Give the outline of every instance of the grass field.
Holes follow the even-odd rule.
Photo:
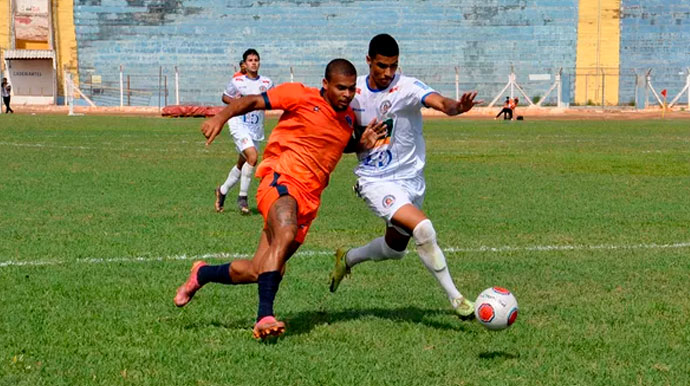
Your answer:
[[[413,247],[403,261],[359,265],[335,294],[328,293],[327,282],[334,247],[360,245],[381,234],[384,226],[352,192],[354,156],[345,155],[323,197],[323,206],[300,254],[291,261],[276,302],[276,313],[288,323],[288,333],[275,344],[260,344],[250,337],[257,303],[256,286],[208,286],[183,310],[172,305],[175,288],[186,278],[191,261],[200,256],[215,264],[230,259],[222,254],[251,254],[258,238],[262,217],[213,212],[213,190],[224,178],[236,155],[226,134],[206,150],[198,128],[202,120],[115,117],[0,116],[0,385],[225,385],[248,384],[283,385],[677,385],[690,383],[690,299],[688,292],[690,265],[690,124],[686,121],[550,121],[504,123],[499,121],[426,120],[428,154],[426,211],[434,223],[458,287],[471,298],[493,284],[512,289],[520,303],[520,317],[510,330],[490,333],[475,321],[463,322],[453,316],[444,295],[419,261]]]

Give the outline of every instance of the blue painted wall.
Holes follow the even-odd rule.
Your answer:
[[[621,33],[620,56],[621,78],[620,86],[621,103],[627,103],[635,99],[635,72],[643,74],[652,67],[652,83],[658,92],[665,88],[669,91],[669,100],[683,88],[687,74],[684,70],[690,66],[690,0],[622,0],[621,9]],[[637,100],[640,105],[644,99],[644,88],[638,88]],[[687,97],[682,97],[681,101],[687,101]]]
[[[533,73],[555,73],[559,67],[572,68],[575,64],[578,0],[472,0],[466,1],[413,0],[407,1],[351,0],[347,1],[251,0],[222,1],[214,0],[75,0],[75,19],[82,81],[88,82],[89,74],[102,75],[104,95],[95,99],[102,104],[119,104],[119,95],[115,90],[119,81],[118,68],[122,64],[133,88],[146,88],[145,92],[132,94],[132,103],[157,105],[159,65],[168,76],[169,87],[173,84],[172,68],[177,65],[181,75],[181,102],[219,103],[222,90],[242,52],[249,47],[255,47],[262,55],[262,72],[278,82],[289,81],[289,66],[294,68],[295,80],[314,86],[319,84],[325,64],[334,57],[345,57],[354,62],[360,72],[366,72],[365,56],[369,39],[377,33],[386,32],[397,38],[401,46],[401,64],[404,72],[422,79],[448,96],[455,96],[455,66],[459,67],[462,89],[479,89],[482,98],[490,100],[504,86],[512,64],[530,94],[543,93],[552,82],[527,82],[527,75]],[[170,95],[167,103],[174,104],[174,95]]]

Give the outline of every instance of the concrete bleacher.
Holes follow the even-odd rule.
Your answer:
[[[644,74],[648,69],[652,68],[652,82],[657,91],[668,89],[670,99],[683,89],[687,74],[686,69],[690,68],[690,1],[646,0],[623,0],[621,6],[621,46],[620,65],[622,75],[620,85],[621,103],[635,100],[635,73]],[[643,86],[637,89],[637,105],[643,104],[644,92]]]
[[[119,77],[119,66],[124,65],[126,73],[151,75],[147,88],[156,89],[158,84],[158,68],[161,64],[169,74],[176,65],[181,73],[181,102],[218,103],[220,94],[245,49],[254,46],[262,55],[262,72],[278,82],[290,81],[290,65],[294,70],[296,80],[318,87],[326,62],[337,56],[352,60],[362,74],[366,71],[365,56],[369,39],[377,33],[386,32],[397,38],[401,46],[401,65],[405,73],[418,77],[449,96],[455,96],[455,66],[459,67],[461,87],[467,90],[477,88],[486,100],[502,89],[513,64],[520,80],[532,73],[554,73],[559,67],[572,68],[575,62],[577,0],[545,0],[537,3],[509,0],[448,2],[439,0],[392,3],[388,1],[277,1],[261,2],[244,0],[229,2],[214,0],[194,3],[166,2],[161,5],[136,6],[146,2],[123,2],[119,0],[100,0],[98,4],[87,2],[75,3],[75,19],[81,73],[88,69],[107,81]],[[532,86],[543,91],[551,85],[543,82]]]
[[[360,73],[366,73],[365,56],[369,39],[377,33],[386,32],[397,38],[401,47],[401,67],[405,74],[418,77],[448,96],[455,97],[455,69],[459,71],[461,91],[477,89],[483,99],[490,100],[505,86],[512,65],[520,82],[531,96],[541,96],[551,85],[552,81],[528,81],[529,74],[555,74],[562,66],[564,73],[566,101],[574,95],[578,36],[578,14],[581,0],[542,0],[535,2],[512,0],[471,0],[451,3],[440,0],[415,0],[396,2],[378,0],[320,1],[305,0],[160,2],[102,0],[74,2],[74,19],[78,48],[80,74],[100,75],[104,83],[119,83],[119,66],[137,79],[137,88],[151,93],[150,104],[157,104],[159,66],[168,77],[168,104],[174,103],[173,71],[176,65],[180,71],[180,103],[219,104],[221,92],[246,48],[255,47],[262,55],[262,74],[269,76],[277,83],[289,81],[292,66],[295,80],[318,87],[326,63],[332,58],[343,57],[352,60]],[[672,91],[682,86],[683,77],[677,74],[689,65],[690,3],[686,0],[622,0],[620,13],[610,17],[620,17],[620,75],[618,102],[624,105],[635,98],[634,69],[654,68],[655,85]],[[99,101],[104,104],[118,103],[120,99],[111,97]],[[553,94],[547,104],[556,100]]]

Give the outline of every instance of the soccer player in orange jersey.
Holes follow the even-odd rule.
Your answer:
[[[240,70],[236,72],[233,76],[233,77],[245,75],[247,74],[247,67],[244,59],[243,59],[239,61]]]
[[[202,261],[193,262],[189,278],[177,291],[174,302],[179,308],[186,305],[203,285],[210,282],[229,284],[257,283],[259,296],[257,321],[253,330],[255,338],[261,339],[271,336],[280,336],[285,330],[285,324],[275,318],[273,308],[274,300],[288,260],[303,242],[319,208],[321,193],[328,183],[329,177],[349,144],[351,150],[373,147],[376,141],[385,135],[385,124],[372,121],[365,130],[360,140],[353,139],[354,114],[349,105],[355,95],[356,83],[356,68],[346,59],[333,59],[326,68],[323,89],[309,88],[297,83],[282,84],[259,95],[250,95],[235,99],[217,115],[204,122],[201,129],[207,140],[206,145],[211,144],[229,118],[260,109],[279,109],[284,111],[277,125],[270,136],[264,154],[264,158],[257,168],[256,174],[261,180],[257,193],[257,205],[265,221],[258,247],[252,259],[239,259],[223,265],[211,266]]]

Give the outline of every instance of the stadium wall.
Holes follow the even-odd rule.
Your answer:
[[[385,1],[379,0],[315,1],[305,0],[225,1],[211,0],[66,0],[53,2],[53,7],[59,70],[66,66],[82,79],[82,89],[93,96],[98,105],[119,105],[119,67],[123,65],[125,84],[130,90],[124,103],[153,106],[174,103],[174,68],[179,68],[181,103],[219,104],[221,91],[237,65],[242,52],[249,47],[257,48],[262,54],[262,73],[281,83],[292,79],[314,86],[319,85],[325,63],[333,57],[344,57],[353,61],[361,73],[366,72],[365,56],[368,40],[377,33],[388,32],[398,39],[402,48],[401,65],[403,73],[418,77],[446,95],[454,97],[457,68],[461,91],[478,89],[482,98],[491,100],[506,84],[512,66],[518,81],[531,96],[542,96],[554,80],[530,80],[529,74],[554,74],[562,67],[564,72],[563,96],[565,101],[579,104],[600,103],[603,95],[607,104],[644,104],[643,73],[651,68],[653,81],[658,90],[667,88],[672,96],[682,88],[685,75],[681,74],[690,64],[690,3],[686,0],[544,0],[537,2],[518,0],[474,0],[451,2],[436,0]],[[0,49],[10,48],[10,13],[0,12]],[[0,10],[9,10],[10,0],[0,0]],[[168,97],[158,93],[167,86]],[[546,104],[556,102],[553,92]]]
[[[638,106],[644,103],[644,89],[643,76],[647,70],[652,69],[652,82],[657,91],[668,88],[669,100],[683,89],[690,66],[690,1],[686,0],[622,0],[621,9],[621,40],[620,44],[621,74],[620,93],[622,97],[621,104],[636,102]],[[642,77],[636,84],[636,73]]]
[[[176,65],[180,72],[181,102],[220,103],[220,95],[243,51],[252,46],[262,54],[262,73],[279,82],[290,81],[290,66],[294,71],[294,79],[317,87],[327,61],[335,57],[344,57],[353,61],[361,73],[366,71],[365,56],[369,39],[377,33],[388,32],[399,40],[402,52],[401,65],[404,73],[418,77],[448,96],[455,96],[455,67],[459,68],[461,90],[479,89],[485,99],[490,99],[503,88],[513,65],[519,80],[526,80],[529,74],[553,74],[560,68],[574,68],[578,0],[545,0],[538,2],[507,0],[478,0],[451,2],[437,0],[396,2],[375,0],[363,1],[307,1],[285,0],[255,1],[162,1],[83,0],[75,2],[75,19],[77,40],[79,44],[79,67],[83,82],[87,82],[89,74],[100,75],[103,89],[102,103],[119,103],[119,96],[107,90],[117,88],[119,66],[123,65],[132,88],[138,89],[132,96],[156,106],[159,66],[167,77],[168,88],[172,88],[173,70]],[[543,81],[525,86],[530,94],[542,94],[552,83]]]

